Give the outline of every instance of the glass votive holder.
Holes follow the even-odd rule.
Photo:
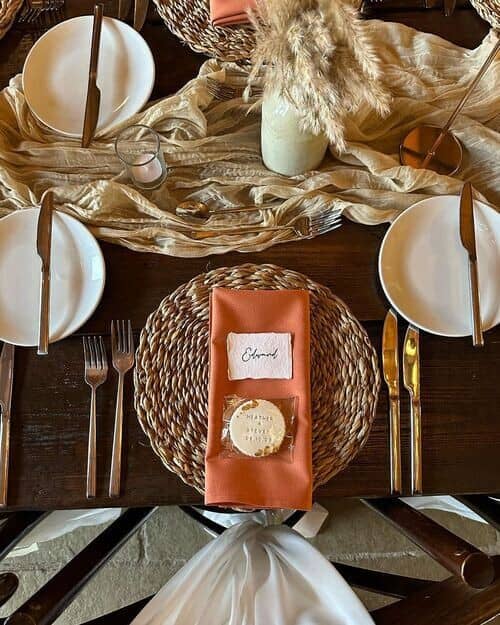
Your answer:
[[[133,184],[139,188],[147,190],[154,189],[161,185],[167,175],[167,171],[161,147],[160,137],[157,132],[147,126],[138,124],[127,127],[118,134],[115,141],[115,150],[118,157],[124,164]]]

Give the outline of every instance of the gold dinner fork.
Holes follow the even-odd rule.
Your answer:
[[[91,388],[91,400],[88,447],[87,472],[87,479],[86,494],[87,498],[94,498],[96,495],[96,389],[105,382],[107,378],[108,370],[106,351],[102,337],[95,337],[83,337],[83,343],[85,367],[85,381]]]
[[[131,324],[130,320],[126,322],[122,321],[112,321],[111,328],[112,358],[113,366],[118,374],[118,383],[116,405],[112,457],[109,490],[109,497],[118,497],[120,493],[121,473],[122,442],[123,426],[123,390],[124,376],[134,365],[134,345]]]
[[[221,236],[251,234],[265,234],[273,232],[289,232],[298,240],[313,238],[324,234],[341,226],[341,211],[337,209],[319,215],[299,217],[289,224],[277,226],[242,226],[238,228],[220,228],[216,230],[191,230],[187,232],[192,239],[199,240],[208,239]]]

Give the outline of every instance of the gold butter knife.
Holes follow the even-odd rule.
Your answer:
[[[385,318],[383,330],[382,345],[382,353],[383,375],[388,388],[389,396],[389,428],[390,462],[391,494],[401,494],[402,488],[401,447],[400,424],[400,402],[399,379],[398,338],[398,324],[396,314],[390,309]]]
[[[472,188],[470,181],[463,185],[460,201],[460,236],[462,244],[467,252],[469,261],[469,272],[471,303],[472,312],[473,344],[476,348],[484,345],[480,309],[479,282],[478,278],[477,255],[476,248]]]
[[[37,352],[40,356],[48,354],[49,334],[50,310],[50,270],[52,229],[53,197],[52,191],[46,191],[42,197],[37,229],[37,253],[41,260],[41,286],[38,348]]]
[[[94,136],[98,121],[100,101],[101,94],[96,82],[101,33],[102,28],[103,10],[104,4],[96,4],[94,8],[94,14],[89,72],[86,104],[81,146],[85,148],[89,146]]]
[[[403,356],[403,374],[404,384],[409,393],[411,402],[411,490],[412,494],[420,494],[423,492],[422,481],[422,433],[421,414],[420,391],[420,364],[419,341],[419,330],[410,325],[407,330],[404,343]]]

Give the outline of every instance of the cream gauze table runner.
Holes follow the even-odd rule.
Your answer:
[[[385,77],[394,94],[392,115],[383,120],[364,108],[349,121],[347,153],[340,155],[330,154],[318,171],[291,178],[272,173],[263,166],[260,155],[260,111],[240,98],[225,100],[215,98],[207,88],[207,79],[238,88],[245,86],[245,69],[211,59],[202,66],[199,75],[173,96],[154,103],[126,123],[142,123],[153,127],[163,136],[163,148],[170,171],[165,183],[156,191],[142,192],[130,186],[114,151],[114,138],[118,129],[97,139],[90,149],[81,149],[77,140],[64,138],[42,127],[30,112],[23,95],[21,76],[14,77],[0,95],[0,215],[37,204],[45,189],[54,188],[56,207],[79,218],[101,239],[139,250],[189,257],[236,250],[253,252],[294,237],[291,231],[218,236],[209,240],[193,240],[187,223],[174,215],[175,205],[189,197],[220,208],[249,203],[276,202],[276,210],[247,215],[223,215],[196,229],[214,229],[251,223],[268,225],[289,224],[301,213],[316,214],[337,208],[343,210],[344,217],[367,225],[390,221],[416,201],[443,194],[460,194],[463,179],[470,180],[481,198],[499,208],[500,202],[500,60],[492,65],[454,125],[454,131],[465,147],[464,164],[458,175],[451,177],[399,165],[398,147],[400,139],[418,123],[443,125],[494,45],[496,34],[491,32],[476,50],[465,50],[438,37],[421,33],[402,25],[374,20],[367,22],[383,59]]]

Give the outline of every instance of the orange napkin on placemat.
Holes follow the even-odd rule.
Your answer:
[[[254,0],[210,0],[210,17],[211,21],[214,26],[220,26],[244,23],[249,21],[246,11],[249,8],[253,8],[254,4]]]
[[[205,504],[262,508],[310,509],[312,504],[312,456],[310,392],[310,338],[309,295],[308,291],[292,290],[267,291],[257,290],[235,290],[216,288],[212,290],[210,319],[211,327],[209,405],[205,482]],[[225,396],[236,395],[245,398],[259,398],[278,399],[296,396],[298,400],[293,458],[290,462],[273,455],[260,458],[220,457],[222,422]],[[244,333],[276,332],[292,334],[293,379],[259,379],[229,380],[226,339],[229,332]]]

